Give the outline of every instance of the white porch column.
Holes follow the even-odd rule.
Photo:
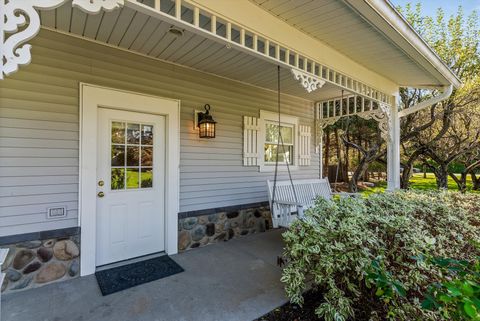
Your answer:
[[[389,138],[387,150],[387,191],[393,191],[400,188],[400,119],[398,113],[398,100],[396,95],[395,100],[391,107],[391,116],[389,128]]]
[[[323,129],[320,125],[319,134],[319,141],[317,146],[318,150],[319,164],[319,177],[320,179],[324,177],[323,172],[324,171],[323,166]]]

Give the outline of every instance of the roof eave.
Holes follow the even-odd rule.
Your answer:
[[[412,49],[422,58],[430,63],[431,72],[437,79],[440,74],[444,81],[438,84],[438,88],[450,84],[456,88],[460,87],[462,82],[457,76],[422,38],[388,0],[366,0],[362,1],[354,0],[343,0],[359,12],[374,25],[381,30],[393,41],[406,52],[412,52]],[[403,41],[398,41],[389,37],[388,30],[380,25],[378,19],[371,14],[374,12],[383,19],[383,24],[387,23],[391,28],[390,32],[393,31],[400,35]],[[369,12],[366,11],[365,4],[370,8]],[[432,83],[429,87],[433,85]]]

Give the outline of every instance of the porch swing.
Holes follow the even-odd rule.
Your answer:
[[[269,180],[267,182],[270,207],[272,218],[273,227],[284,227],[288,228],[295,219],[304,219],[304,210],[313,206],[317,197],[323,197],[327,199],[332,199],[333,195],[337,194],[341,195],[345,193],[336,193],[332,192],[328,178],[305,179],[293,180],[288,159],[285,157],[286,151],[281,131],[281,102],[280,79],[280,66],[277,66],[277,101],[278,123],[278,133],[275,164],[274,177],[273,181]],[[280,146],[284,155],[285,164],[288,175],[288,180],[279,181],[278,176],[279,156]]]

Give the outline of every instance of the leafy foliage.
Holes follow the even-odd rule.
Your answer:
[[[324,301],[319,303],[316,313],[327,321],[358,320],[441,320],[445,317],[440,310],[424,310],[421,305],[430,286],[452,280],[442,266],[415,259],[419,257],[447,257],[462,261],[473,261],[480,252],[471,242],[480,242],[479,225],[480,196],[473,194],[463,194],[443,192],[419,193],[411,191],[371,195],[367,198],[343,198],[332,201],[318,199],[315,206],[306,212],[306,218],[295,222],[283,235],[286,245],[285,253],[289,262],[283,272],[282,280],[286,286],[286,293],[294,303],[303,303],[301,293],[310,286],[324,291]]]
[[[478,258],[472,262],[461,260],[438,258],[428,259],[428,263],[433,264],[441,268],[442,272],[448,276],[447,281],[430,285],[422,303],[422,308],[434,311],[439,311],[445,319],[462,320],[480,320],[480,285],[478,282],[480,279],[480,261]]]

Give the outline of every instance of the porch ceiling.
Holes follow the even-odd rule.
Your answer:
[[[77,8],[73,8],[69,2],[54,10],[48,10],[40,12],[42,26],[62,32],[71,34],[158,59],[188,67],[271,90],[277,90],[277,77],[275,64],[248,54],[234,48],[228,48],[223,44],[186,30],[182,36],[176,38],[169,30],[172,24],[146,15],[125,6],[121,9],[90,16]],[[320,89],[308,94],[296,79],[295,81],[289,70],[283,69],[281,80],[283,93],[315,101],[336,97],[340,95],[341,89],[333,84],[327,83]],[[174,2],[162,1],[162,5],[168,5],[162,11],[174,13],[175,7]],[[210,21],[200,21],[200,25],[207,29],[210,25]],[[185,11],[183,15],[185,20],[191,12]],[[232,34],[232,40],[236,40],[240,34]],[[223,25],[216,31],[221,34],[225,26]]]
[[[423,87],[443,85],[448,84],[443,76],[423,57],[410,46],[402,41],[393,41],[386,33],[386,29],[380,29],[364,17],[349,4],[351,0],[255,0],[250,0],[261,8],[296,28],[316,38],[368,68],[401,85]],[[382,28],[392,28],[383,25]]]

